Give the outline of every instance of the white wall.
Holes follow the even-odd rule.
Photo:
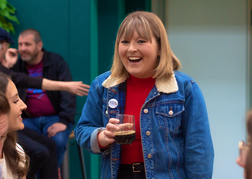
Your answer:
[[[243,178],[243,170],[237,165],[235,161],[238,155],[238,140],[245,140],[245,113],[247,108],[246,103],[246,90],[247,86],[246,82],[247,49],[247,0],[213,0],[209,1],[205,0],[166,0],[168,18],[166,15],[166,25],[171,46],[174,53],[182,62],[182,71],[188,74],[195,79],[203,92],[208,109],[210,125],[215,152],[214,170],[213,179],[238,179]]]

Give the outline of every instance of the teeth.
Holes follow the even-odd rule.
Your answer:
[[[129,57],[130,60],[138,60],[142,58],[136,57]]]

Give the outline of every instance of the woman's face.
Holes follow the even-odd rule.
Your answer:
[[[22,111],[26,109],[27,107],[26,105],[19,97],[17,89],[14,83],[10,80],[9,81],[5,93],[10,105],[10,111],[8,121],[9,119],[9,127],[8,132],[10,132],[23,129],[24,127],[24,125],[22,121],[23,120],[21,116],[22,115]]]
[[[133,34],[132,38],[127,39],[121,38],[119,44],[119,55],[122,62],[127,71],[132,75],[138,78],[146,78],[150,77],[154,75],[154,70],[156,67],[157,62],[157,58],[159,54],[159,48],[157,43],[154,37],[152,35],[152,42],[150,42],[145,39],[140,37],[136,31]]]

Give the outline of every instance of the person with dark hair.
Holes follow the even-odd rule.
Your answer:
[[[25,153],[21,146],[17,142],[16,131],[24,128],[24,124],[22,123],[22,119],[21,117],[22,111],[26,109],[27,107],[23,101],[19,97],[18,92],[15,85],[7,75],[0,73],[0,92],[1,92],[0,96],[1,106],[3,101],[7,107],[5,112],[7,112],[8,124],[8,128],[7,135],[3,139],[1,136],[1,140],[5,140],[4,142],[2,155],[0,161],[2,167],[3,173],[3,178],[6,179],[21,179],[21,178],[25,179],[28,171],[29,165],[29,157]],[[9,104],[9,108],[2,94],[4,93]]]
[[[80,146],[95,154],[101,154],[101,178],[104,179],[151,179],[155,178],[160,179],[176,179],[180,178],[197,179],[212,179],[214,152],[210,130],[206,106],[202,92],[196,82],[186,74],[178,71],[181,65],[179,60],[173,53],[170,47],[166,30],[161,20],[154,13],[142,11],[137,11],[129,14],[123,21],[118,30],[115,45],[113,63],[110,71],[100,75],[92,82],[88,96],[83,108],[81,116],[75,128],[75,136],[77,141]],[[115,142],[115,134],[119,129],[117,114],[135,115],[135,139],[131,145],[120,145]]]

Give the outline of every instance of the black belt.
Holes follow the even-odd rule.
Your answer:
[[[130,164],[121,164],[120,167],[123,171],[124,170],[130,171],[135,173],[136,172],[144,172],[145,171],[144,167],[144,163],[134,163]]]

